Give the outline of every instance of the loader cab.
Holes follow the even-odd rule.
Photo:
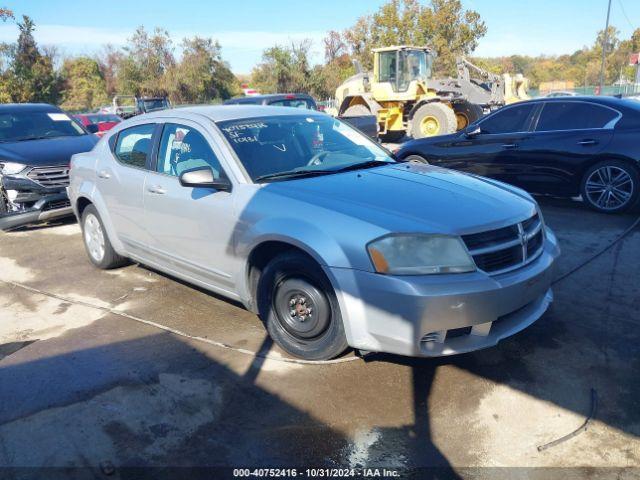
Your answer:
[[[387,47],[389,48],[374,49],[374,84],[380,84],[380,88],[384,90],[390,90],[395,93],[402,93],[407,92],[414,81],[425,84],[431,76],[434,56],[431,50],[427,48],[409,47]]]

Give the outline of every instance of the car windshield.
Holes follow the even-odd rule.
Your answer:
[[[49,112],[43,112],[23,111],[25,112],[0,113],[0,142],[13,142],[49,138],[86,135],[86,133],[80,126],[65,113],[53,111]]]
[[[286,115],[234,120],[217,123],[253,181],[259,182],[267,179],[274,180],[278,178],[284,179],[298,176],[328,174],[351,169],[373,167],[391,162],[395,162],[386,151],[357,131],[332,117],[313,115]]]
[[[163,99],[147,99],[143,100],[145,110],[147,111],[158,110],[167,108],[167,102]]]
[[[122,119],[116,115],[106,114],[90,114],[86,116],[90,122],[95,124],[105,122],[114,122],[119,123]]]

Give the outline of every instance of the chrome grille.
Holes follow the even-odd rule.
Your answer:
[[[44,187],[49,188],[62,188],[69,185],[69,166],[52,166],[50,167],[34,167],[27,173],[27,177]]]
[[[541,221],[537,213],[523,222],[499,229],[461,236],[479,269],[491,274],[505,273],[525,265],[534,259],[541,253],[544,242],[544,234]]]

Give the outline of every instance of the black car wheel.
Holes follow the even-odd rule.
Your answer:
[[[332,287],[321,268],[313,259],[297,252],[280,254],[265,267],[258,284],[258,309],[271,337],[282,349],[295,356],[310,360],[323,360],[332,358],[342,353],[348,346],[337,299]]]
[[[582,184],[582,198],[594,210],[607,213],[617,213],[627,210],[637,202],[640,184],[638,170],[625,163],[617,161],[604,161],[593,166],[585,173]]]

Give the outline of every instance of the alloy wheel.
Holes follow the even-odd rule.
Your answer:
[[[84,225],[84,238],[87,249],[92,258],[97,262],[101,262],[105,254],[105,240],[103,231],[100,223],[96,216],[92,214],[87,214]]]
[[[618,209],[623,207],[630,201],[633,196],[635,187],[632,177],[627,171],[619,167],[610,165],[605,165],[593,171],[589,176],[586,181],[585,191],[589,201],[600,209],[605,211]]]

